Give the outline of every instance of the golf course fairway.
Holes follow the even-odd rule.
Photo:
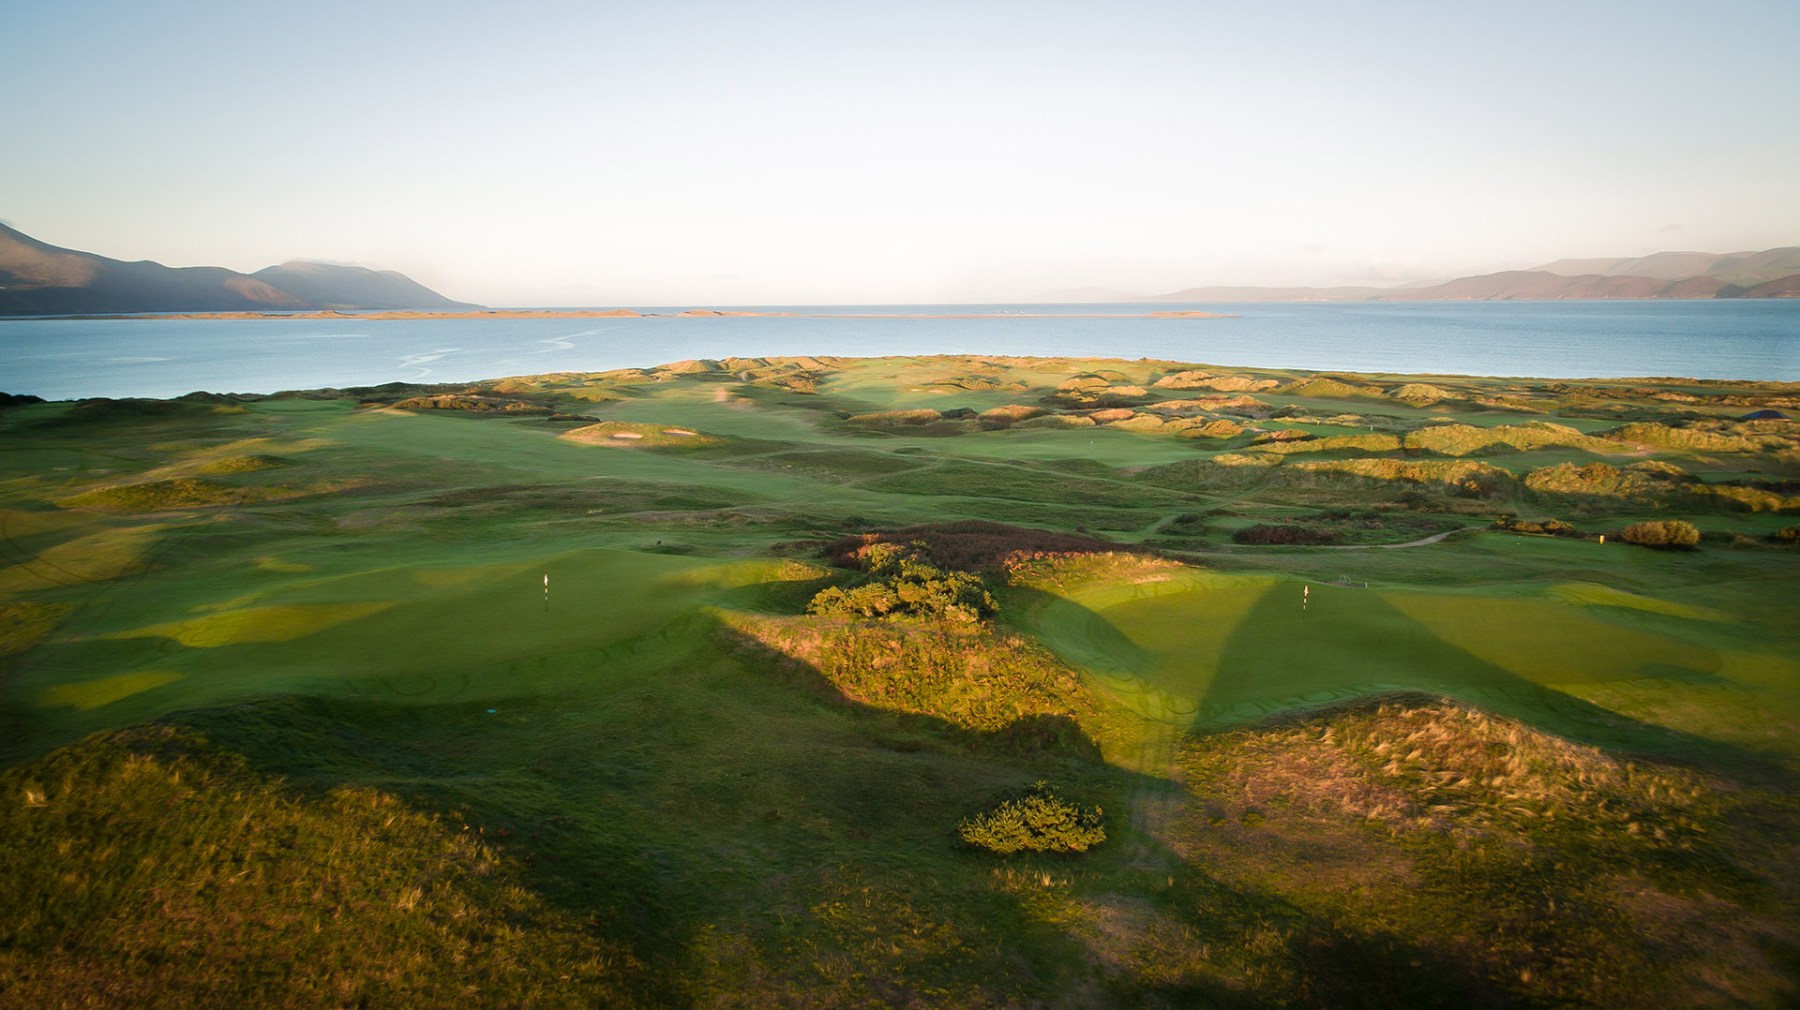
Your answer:
[[[1467,1006],[1779,1006],[1800,994],[1800,575],[1800,430],[1752,411],[1792,408],[1793,384],[1681,380],[1566,381],[1217,369],[1189,362],[952,357],[740,358],[430,386],[11,404],[0,415],[0,858],[0,1006],[28,1006]]]

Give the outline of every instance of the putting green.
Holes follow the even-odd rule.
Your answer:
[[[1513,711],[1523,709],[1545,719],[1568,720],[1582,708],[1557,690],[1562,686],[1650,679],[1718,678],[1726,665],[1716,650],[1669,633],[1612,621],[1590,606],[1490,594],[1369,590],[1262,576],[1184,572],[1159,582],[1139,585],[1088,584],[1042,601],[1025,618],[1030,629],[1066,660],[1088,670],[1119,699],[1145,716],[1184,725],[1227,723],[1364,694],[1410,689],[1441,693]],[[1688,617],[1687,608],[1643,597],[1642,610]]]

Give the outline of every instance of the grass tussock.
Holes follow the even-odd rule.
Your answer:
[[[516,865],[465,827],[422,813],[378,790],[347,787],[315,799],[297,797],[187,733],[153,726],[98,736],[0,776],[0,943],[0,990],[9,1006],[259,1007],[512,1005],[555,1006],[630,1005],[637,967],[628,954],[605,946],[523,886]]]

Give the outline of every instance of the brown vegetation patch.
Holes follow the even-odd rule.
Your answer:
[[[468,394],[437,394],[403,399],[390,404],[394,408],[412,410],[451,410],[482,414],[533,415],[548,415],[556,412],[553,408],[546,406],[514,399]]]
[[[1223,392],[1250,392],[1276,388],[1280,384],[1278,380],[1264,379],[1241,375],[1215,375],[1201,370],[1188,370],[1161,377],[1153,385],[1158,388],[1177,390],[1190,390],[1207,389]]]
[[[1447,699],[1397,698],[1299,714],[1271,725],[1239,729],[1198,738],[1183,751],[1183,767],[1196,782],[1212,783],[1260,808],[1276,801],[1313,815],[1377,821],[1398,832],[1424,831],[1470,835],[1525,834],[1554,823],[1635,845],[1689,850],[1707,844],[1706,836],[1719,812],[1718,784],[1689,771],[1625,760]]]
[[[733,613],[723,619],[739,651],[756,648],[785,658],[788,666],[815,673],[845,700],[881,709],[933,717],[964,730],[1000,735],[1002,741],[1032,750],[1045,746],[1071,746],[1097,757],[1091,727],[1097,727],[1101,706],[1077,674],[1031,640],[982,626],[931,622],[902,623],[836,620],[810,617],[758,617]]]
[[[1000,568],[1008,557],[1019,553],[1090,554],[1120,551],[1119,545],[1095,538],[979,520],[968,520],[946,523],[919,525],[886,532],[872,532],[833,541],[825,546],[823,555],[840,567],[861,567],[868,548],[877,544],[911,545],[922,544],[930,561],[949,568],[967,570],[994,570]]]

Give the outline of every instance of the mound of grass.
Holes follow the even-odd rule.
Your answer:
[[[343,788],[314,799],[293,794],[191,735],[160,726],[98,735],[39,761],[0,773],[0,918],[0,970],[5,1002],[13,1006],[269,1007],[462,1005],[474,996],[487,1005],[553,1006],[632,1005],[640,970],[628,953],[604,944],[521,885],[519,867],[464,827],[419,812],[373,788]]]
[[[1617,444],[1585,435],[1575,428],[1548,422],[1533,422],[1525,425],[1501,425],[1489,428],[1463,424],[1432,425],[1407,433],[1404,440],[1406,448],[1450,456],[1465,456],[1489,451],[1519,452],[1558,446],[1566,446],[1604,454],[1616,454],[1621,450]]]
[[[1629,543],[1655,548],[1690,548],[1698,546],[1700,539],[1699,530],[1691,523],[1681,520],[1654,520],[1629,525],[1621,532],[1621,538]]]
[[[1541,496],[1569,496],[1646,501],[1662,501],[1679,492],[1678,478],[1683,473],[1675,467],[1639,464],[1622,468],[1605,463],[1593,463],[1581,466],[1571,463],[1561,463],[1553,466],[1533,469],[1524,476],[1522,483],[1526,489]]]
[[[643,449],[693,449],[725,444],[725,438],[678,425],[617,421],[605,421],[566,431],[557,437],[582,444]]]
[[[1046,415],[1050,412],[1044,407],[1016,404],[1009,404],[982,411],[978,418],[985,424],[997,427],[1006,427],[1017,423]]]
[[[1755,453],[1767,450],[1793,447],[1800,438],[1787,421],[1695,421],[1683,427],[1651,422],[1629,424],[1603,433],[1605,438],[1620,442],[1705,452],[1736,453]]]
[[[1489,497],[1511,489],[1516,483],[1510,471],[1487,463],[1474,461],[1422,461],[1376,458],[1356,458],[1344,460],[1299,462],[1283,467],[1276,476],[1285,481],[1302,481],[1309,479],[1349,477],[1442,486],[1458,494],[1473,497]]]
[[[1789,969],[1762,956],[1770,949],[1754,938],[1773,926],[1767,894],[1739,860],[1766,858],[1731,809],[1746,800],[1730,785],[1691,771],[1613,756],[1462,705],[1417,697],[1386,699],[1302,714],[1190,740],[1180,758],[1189,789],[1212,802],[1211,830],[1220,836],[1211,852],[1261,862],[1262,876],[1309,908],[1335,908],[1339,928],[1379,928],[1419,943],[1410,963],[1447,960],[1479,980],[1481,1000],[1495,1004],[1612,1006],[1713,1004],[1722,989],[1743,1003],[1779,1003]]]
[[[1083,853],[1106,840],[1103,811],[1099,806],[1084,807],[1064,798],[1046,782],[1039,781],[1027,790],[995,802],[986,809],[963,820],[957,827],[958,839],[967,846],[1003,855],[1021,852],[1056,853]]]
[[[413,410],[450,410],[481,414],[524,415],[547,415],[556,413],[555,409],[544,405],[508,398],[464,393],[460,394],[438,394],[401,399],[391,404],[394,408]]]
[[[1339,451],[1376,452],[1398,451],[1401,447],[1401,441],[1395,435],[1373,433],[1362,435],[1339,436],[1320,438],[1284,438],[1272,439],[1265,443],[1259,438],[1257,447],[1262,451],[1286,454]]]
[[[1272,389],[1280,385],[1279,380],[1258,378],[1242,375],[1217,375],[1197,370],[1187,370],[1161,377],[1153,383],[1153,387],[1175,390],[1193,390],[1204,389],[1222,392],[1251,392]]]
[[[57,500],[58,507],[117,512],[151,512],[200,507],[212,507],[242,503],[257,498],[258,492],[196,478],[171,478],[145,483],[103,488]]]
[[[1099,756],[1092,739],[1100,735],[1103,715],[1100,703],[1076,673],[1029,639],[980,625],[917,622],[902,624],[729,614],[724,621],[736,649],[770,657],[789,670],[818,678],[817,686],[846,701],[885,710],[932,717],[958,729],[984,734],[1005,749],[1068,750],[1089,758]]]
[[[1090,417],[1076,414],[1061,414],[1047,413],[1016,422],[1013,426],[1020,429],[1054,429],[1092,427],[1097,423]]]
[[[1279,390],[1282,394],[1299,397],[1340,399],[1349,398],[1383,398],[1386,393],[1379,387],[1357,382],[1349,382],[1329,376],[1317,376],[1309,379],[1297,381]]]
[[[292,461],[282,457],[264,454],[240,454],[210,460],[198,468],[197,472],[210,475],[222,475],[244,473],[291,465]]]
[[[1285,794],[1296,807],[1382,823],[1389,831],[1527,836],[1557,825],[1604,849],[1662,848],[1689,851],[1708,845],[1707,828],[1721,814],[1714,784],[1690,772],[1618,758],[1456,702],[1415,697],[1374,700],[1296,715],[1281,723],[1232,730],[1192,740],[1183,758],[1184,768],[1199,781],[1230,781],[1249,798]]]
[[[235,404],[214,404],[183,399],[164,400],[131,398],[118,399],[94,398],[79,401],[65,411],[37,422],[44,426],[61,426],[123,424],[245,413],[245,408]]]
[[[1440,387],[1431,384],[1414,382],[1403,384],[1387,392],[1389,398],[1417,406],[1426,406],[1456,398],[1454,394]]]
[[[1065,593],[1076,587],[1096,584],[1129,585],[1163,581],[1188,568],[1179,562],[1144,554],[1116,552],[1070,552],[1020,551],[1007,556],[1003,563],[1007,585],[1053,593]]]

